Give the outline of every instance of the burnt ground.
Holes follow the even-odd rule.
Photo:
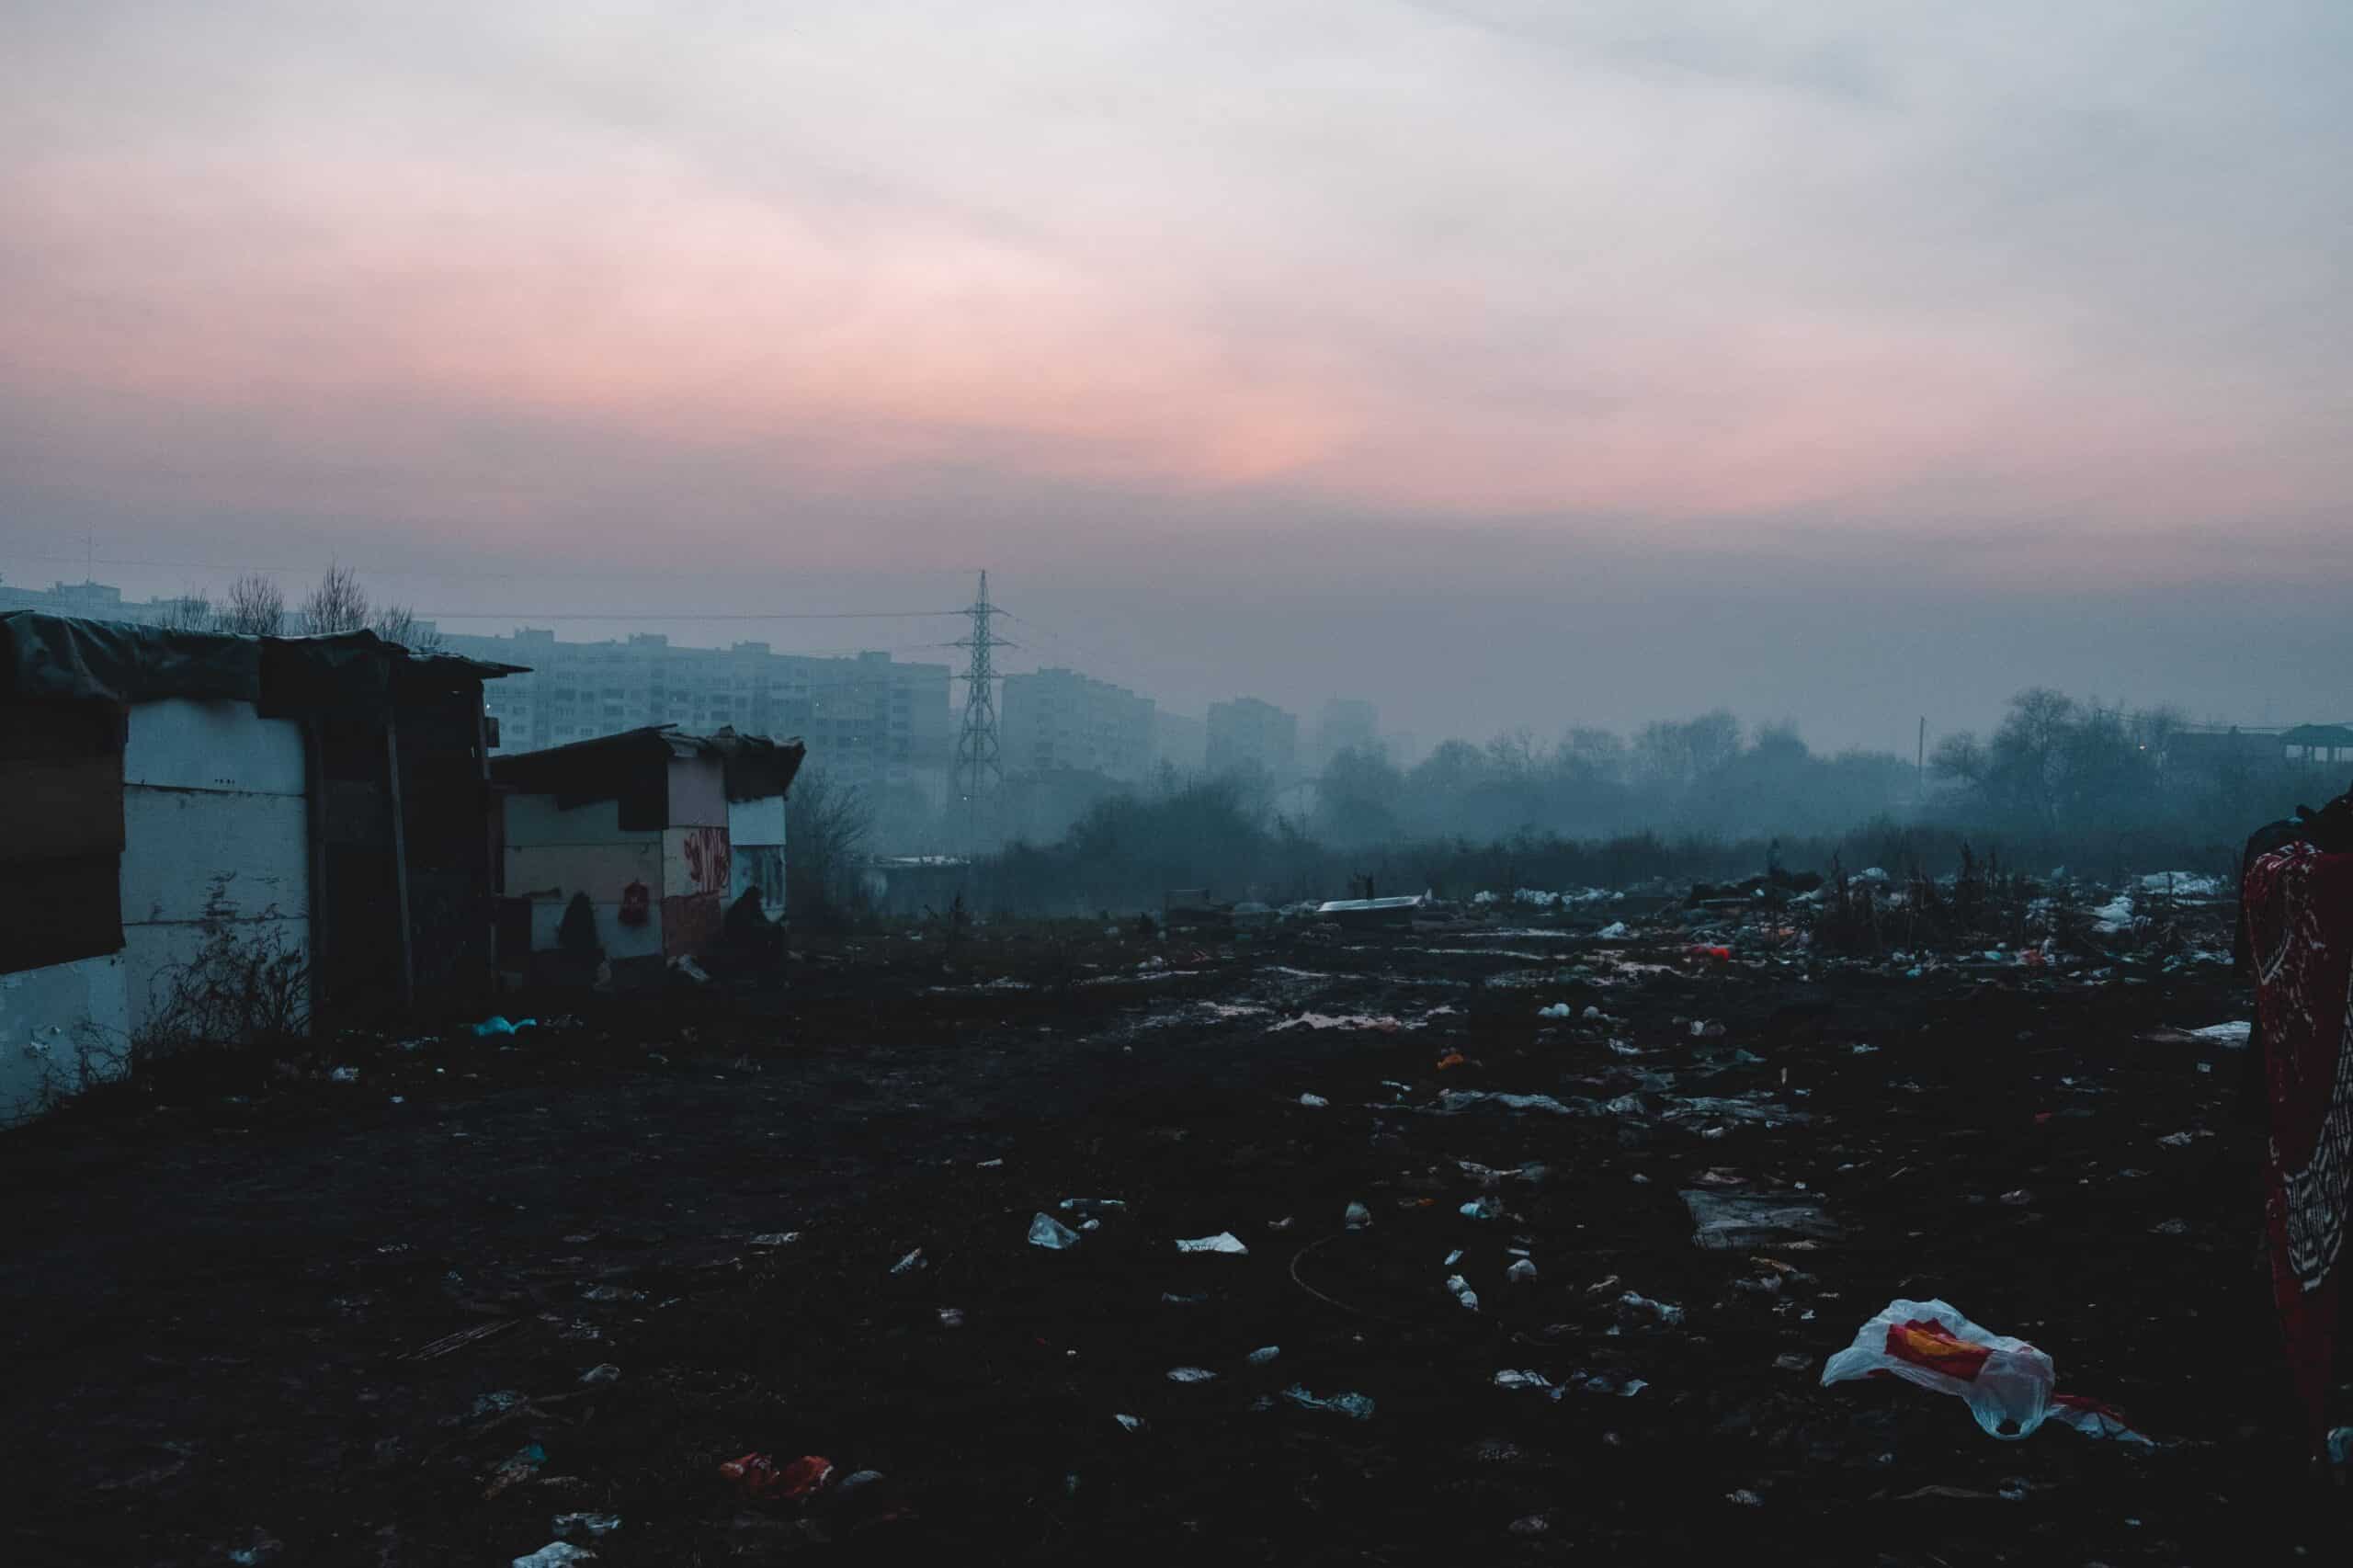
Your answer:
[[[2347,1514],[2300,1460],[2255,1264],[2254,1140],[2236,1119],[2237,1051],[2143,1034],[2246,1017],[2244,992],[2220,961],[2112,966],[2096,978],[1992,962],[1831,962],[1756,951],[1698,960],[1665,927],[1629,947],[1487,928],[1389,937],[999,942],[942,957],[927,941],[870,942],[810,966],[780,1009],[702,994],[660,1004],[575,1003],[576,1022],[500,1040],[346,1039],[301,1062],[222,1058],[107,1093],[0,1141],[9,1200],[0,1276],[8,1489],[0,1552],[11,1563],[505,1563],[556,1540],[555,1515],[617,1514],[600,1564],[787,1561],[1537,1562],[1797,1560],[1893,1563],[2342,1561]],[[2062,1388],[2117,1405],[2159,1446],[2094,1440],[2054,1424],[2015,1444],[1984,1436],[1960,1402],[1893,1382],[1816,1386],[1822,1361],[1895,1296],[1938,1297],[2054,1355]],[[1822,1203],[1837,1236],[1703,1251],[1679,1192],[1791,1193]],[[717,1467],[751,1450],[881,1477],[809,1505],[746,1499]],[[1069,1198],[1120,1199],[1073,1251],[1027,1245],[1031,1216]],[[1503,1369],[1644,1380],[1635,1395],[1499,1389]],[[1280,1398],[1290,1388],[1370,1398],[1365,1420]],[[1464,1090],[1552,1096],[1572,1114],[1464,1101]],[[1175,1239],[1231,1231],[1247,1256],[1180,1256]],[[1676,1324],[1620,1302],[1628,1291],[1685,1310]],[[1474,1314],[1445,1288],[1458,1271],[1480,1298]],[[1505,1280],[1518,1245],[1538,1278]]]

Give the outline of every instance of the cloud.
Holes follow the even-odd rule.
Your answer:
[[[392,518],[423,549],[544,543],[625,559],[646,508],[701,549],[769,552],[779,515],[819,530],[792,547],[843,569],[939,555],[977,517],[1041,560],[1179,556],[1193,539],[1287,540],[1297,563],[1392,535],[1528,537],[1700,560],[1802,559],[1835,568],[1893,547],[2004,590],[2346,569],[2314,544],[2353,479],[2341,431],[2353,404],[2353,189],[2341,173],[2353,12],[2321,2],[2232,8],[2172,0],[1930,8],[1639,0],[1565,7],[1528,0],[935,4],[415,4],[369,9],[242,0],[197,8],[96,0],[25,9],[0,85],[0,506],[65,527],[360,529]]]

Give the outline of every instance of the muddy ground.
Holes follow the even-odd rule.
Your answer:
[[[1671,925],[1618,944],[1502,922],[1373,937],[1073,937],[869,941],[812,957],[781,1006],[723,996],[570,1004],[576,1021],[501,1040],[346,1039],[301,1060],[231,1058],[161,1074],[0,1138],[6,1490],[0,1557],[18,1564],[504,1564],[568,1534],[613,1565],[791,1561],[1370,1562],[1709,1562],[2169,1563],[2343,1558],[2347,1514],[2301,1461],[2254,1264],[2254,1140],[2236,1118],[2241,1051],[2150,1033],[2246,1017],[2245,993],[2218,958],[2033,969],[1999,959],[1832,962],[1743,940],[1731,960],[1694,956]],[[2054,1424],[2015,1444],[1987,1437],[1960,1402],[1892,1382],[1817,1386],[1822,1361],[1896,1296],[1938,1298],[2055,1356],[2062,1387],[2116,1405],[2157,1445],[2093,1440]],[[1699,1248],[1682,1192],[1779,1194],[1818,1204],[1836,1233]],[[835,1481],[810,1504],[748,1498],[718,1467],[745,1453],[830,1459]],[[1119,1199],[1071,1251],[1028,1244],[1036,1213],[1080,1224],[1063,1199]],[[1641,1391],[1534,1392],[1495,1386],[1506,1369]],[[1231,1232],[1246,1256],[1182,1255],[1175,1241]],[[1283,1396],[1367,1398],[1364,1419]],[[1552,1096],[1560,1109],[1475,1099],[1480,1091]],[[558,1515],[617,1515],[605,1534]]]

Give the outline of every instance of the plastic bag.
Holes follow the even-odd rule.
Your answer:
[[[2055,1366],[2051,1357],[2026,1341],[1990,1333],[1942,1301],[1896,1300],[1863,1324],[1850,1347],[1830,1358],[1823,1369],[1822,1386],[1869,1376],[1892,1376],[1966,1400],[1981,1428],[1999,1440],[2023,1440],[2051,1418],[2088,1435],[2149,1442],[2113,1411],[2091,1400],[2055,1393]]]

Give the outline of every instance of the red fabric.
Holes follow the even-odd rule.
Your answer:
[[[1988,1346],[1958,1337],[1943,1323],[1931,1319],[1921,1319],[1889,1326],[1884,1347],[1889,1356],[1964,1381],[1974,1381],[1992,1352]]]
[[[2242,888],[2254,963],[2269,1121],[2266,1194],[2266,1223],[2274,1293],[2293,1378],[2316,1441],[2324,1431],[2344,1273],[2342,1262],[2353,1161],[2353,854],[2324,854],[2309,844],[2295,844],[2256,858]]]

